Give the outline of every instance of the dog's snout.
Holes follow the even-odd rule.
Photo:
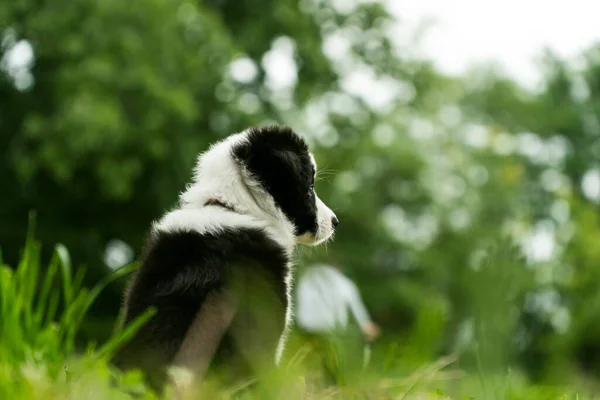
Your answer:
[[[339,222],[338,218],[335,216],[333,216],[331,220],[332,222],[333,227],[336,228],[338,226]]]

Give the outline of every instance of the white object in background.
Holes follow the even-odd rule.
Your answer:
[[[328,265],[317,265],[308,269],[300,279],[297,290],[297,306],[296,319],[299,326],[304,329],[314,332],[328,332],[335,329],[345,329],[348,325],[348,308],[360,326],[364,327],[371,322],[370,317],[363,303],[356,285],[339,271]]]

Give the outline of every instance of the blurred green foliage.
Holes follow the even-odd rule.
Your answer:
[[[544,88],[529,92],[494,70],[477,70],[462,78],[444,77],[427,61],[416,59],[393,27],[397,25],[380,2],[348,1],[350,7],[318,0],[184,0],[148,0],[137,4],[113,0],[57,2],[20,1],[0,2],[0,243],[7,264],[18,265],[29,210],[37,210],[39,239],[50,249],[59,242],[68,246],[75,265],[87,265],[85,285],[92,285],[108,274],[103,255],[110,239],[121,239],[139,253],[150,222],[171,207],[189,179],[196,156],[212,142],[251,125],[276,122],[290,125],[310,141],[322,172],[316,189],[341,218],[340,230],[328,248],[300,252],[299,268],[315,260],[337,262],[359,285],[374,319],[383,326],[384,336],[374,350],[373,363],[382,367],[381,374],[405,374],[443,354],[458,353],[460,368],[503,376],[508,367],[539,383],[572,384],[595,392],[600,368],[600,269],[599,196],[593,193],[600,160],[600,48],[591,49],[574,64],[548,54],[544,61]],[[121,301],[122,281],[102,293],[80,331],[82,341],[107,338]],[[384,372],[389,357],[401,360]],[[395,343],[396,352],[390,356],[389,343]]]

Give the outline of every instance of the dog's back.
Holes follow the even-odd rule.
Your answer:
[[[176,211],[162,220],[181,218],[203,225],[190,229],[168,229],[169,223],[163,225],[150,234],[141,264],[132,280],[125,299],[126,323],[130,322],[150,307],[155,308],[156,314],[118,355],[115,361],[122,368],[140,367],[145,371],[154,385],[160,386],[165,380],[165,367],[172,362],[195,316],[209,293],[228,289],[236,294],[240,308],[213,361],[213,366],[227,365],[228,369],[237,371],[247,363],[233,344],[241,342],[235,336],[237,332],[242,332],[245,340],[255,335],[261,335],[260,342],[276,344],[285,324],[285,312],[287,305],[285,278],[287,274],[288,257],[284,249],[269,237],[261,227],[249,219],[243,223],[228,211],[208,206],[189,215],[177,215],[180,211]],[[222,223],[232,218],[237,219],[228,225]],[[274,348],[265,351],[275,352]]]

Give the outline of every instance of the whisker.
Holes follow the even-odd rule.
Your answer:
[[[335,171],[331,170],[333,171],[321,171],[317,172],[316,176],[321,176],[325,175],[326,176],[330,175],[334,175],[338,173],[339,173],[339,171]]]

